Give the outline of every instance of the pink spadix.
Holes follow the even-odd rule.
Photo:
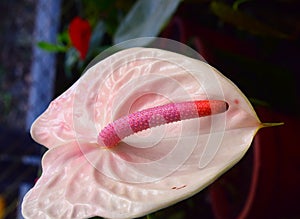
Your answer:
[[[120,141],[126,137],[143,130],[153,127],[178,121],[207,116],[225,112],[229,108],[228,104],[224,101],[218,100],[200,100],[198,101],[191,101],[176,103],[171,103],[135,112],[126,116],[120,118],[109,124],[101,130],[98,136],[98,144],[102,146],[113,147],[117,145]]]

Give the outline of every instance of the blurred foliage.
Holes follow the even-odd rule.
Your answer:
[[[164,0],[148,1],[142,0],[136,2],[132,8],[118,27],[113,37],[113,43],[116,44],[131,39],[141,37],[157,36],[170,18],[176,9],[180,2],[180,0]]]
[[[71,78],[75,75],[76,78],[79,73],[83,72],[85,66],[96,56],[101,52],[115,43],[135,38],[146,36],[157,36],[175,11],[181,0],[158,0],[154,1],[148,0],[129,1],[113,0],[109,1],[99,0],[79,0],[77,1],[65,1],[66,7],[70,7],[72,11],[78,11],[75,15],[67,19],[66,23],[63,24],[62,31],[57,37],[57,42],[53,44],[46,42],[39,42],[38,45],[41,49],[51,52],[55,52],[64,53],[64,71],[67,77]],[[74,49],[74,42],[70,39],[69,30],[69,25],[76,16],[81,17],[91,25],[92,29],[92,33],[87,56],[80,57],[77,49]],[[63,13],[67,13],[68,9],[63,9]],[[152,16],[154,12],[156,16]]]
[[[300,35],[300,12],[299,14],[300,1],[294,0],[266,0],[262,1],[252,0],[187,0],[181,6],[176,14],[176,19],[180,19],[182,22],[179,36],[185,36],[192,47],[196,49],[203,54],[209,63],[218,69],[235,83],[251,100],[253,104],[271,108],[275,110],[299,116],[300,98],[299,100],[300,91],[299,87],[300,77],[298,73],[298,52],[300,48],[299,33]],[[195,46],[196,41],[200,42],[200,46]]]
[[[230,5],[222,2],[214,1],[211,2],[210,7],[213,13],[217,16],[224,22],[226,22],[234,26],[239,29],[248,31],[250,34],[262,36],[267,36],[279,38],[289,38],[289,35],[284,33],[279,30],[272,27],[240,10],[238,10],[238,5],[246,1],[243,1],[237,0],[232,6]]]
[[[269,1],[241,0],[231,1],[211,1],[209,6],[212,12],[222,23],[227,28],[231,27],[233,31],[225,34],[243,42],[239,45],[247,49],[253,53],[245,52],[239,54],[231,51],[219,50],[217,53],[220,59],[228,61],[223,66],[229,69],[232,75],[228,76],[232,79],[245,91],[247,96],[250,96],[253,104],[267,107],[296,115],[300,115],[297,109],[300,107],[299,96],[299,85],[300,79],[297,73],[297,55],[299,47],[300,19],[298,11],[300,1],[294,1],[296,0],[284,1],[279,0]]]

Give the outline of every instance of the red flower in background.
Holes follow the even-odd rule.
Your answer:
[[[69,34],[71,41],[72,45],[77,49],[80,54],[80,58],[83,60],[84,60],[86,56],[88,51],[91,34],[91,27],[88,21],[83,19],[79,17],[75,17],[70,24],[69,29]]]

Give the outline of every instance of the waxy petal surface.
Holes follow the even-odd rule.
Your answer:
[[[117,53],[101,61],[91,68],[67,91],[51,103],[49,107],[34,123],[31,130],[33,139],[49,148],[43,159],[43,173],[37,183],[26,195],[23,202],[23,213],[26,218],[85,218],[97,215],[107,218],[129,218],[138,217],[173,204],[198,192],[241,159],[250,145],[253,137],[261,124],[248,100],[234,84],[212,67],[205,63],[182,55],[158,49],[142,48],[132,48]],[[136,111],[173,102],[179,102],[200,99],[214,99],[227,101],[229,109],[224,113],[208,117],[177,122],[152,128],[133,135],[126,138],[113,149],[108,149],[97,144],[97,138],[99,131],[112,121]]]

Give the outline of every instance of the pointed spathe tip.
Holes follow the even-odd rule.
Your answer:
[[[284,123],[283,122],[280,122],[276,123],[262,123],[262,128],[267,127],[271,127],[284,125]]]

